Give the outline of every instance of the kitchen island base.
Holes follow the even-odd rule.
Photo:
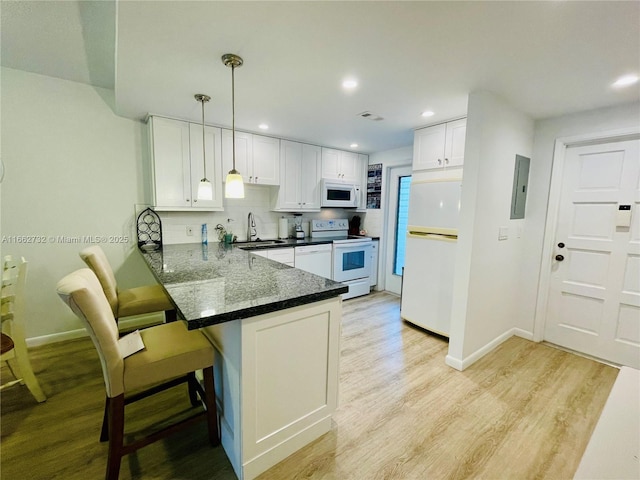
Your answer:
[[[332,415],[337,407],[342,306],[340,296],[275,312],[209,326],[202,329],[214,345],[216,352],[215,364],[216,392],[220,416],[222,445],[239,479],[250,480],[325,433],[331,429]]]

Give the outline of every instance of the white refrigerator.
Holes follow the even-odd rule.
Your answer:
[[[413,180],[411,184],[402,292],[401,315],[403,319],[425,329],[444,336],[449,336],[454,274],[454,266],[457,242],[461,187],[463,183],[458,179]]]

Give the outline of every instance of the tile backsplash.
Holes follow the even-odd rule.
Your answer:
[[[157,212],[161,218],[163,231],[163,240],[164,244],[201,243],[201,225],[206,223],[208,232],[208,242],[217,242],[216,226],[220,224],[229,232],[233,233],[240,242],[246,240],[247,232],[247,219],[249,212],[253,212],[258,237],[262,239],[274,239],[278,237],[278,221],[283,216],[288,219],[290,234],[293,230],[294,218],[293,213],[271,211],[273,189],[278,187],[245,185],[245,199],[224,199],[224,212]],[[366,216],[361,212],[357,213],[351,210],[323,208],[320,212],[311,212],[302,214],[302,222],[308,222],[312,219],[321,218],[345,218],[349,219],[355,215]],[[189,226],[193,235],[187,234]]]

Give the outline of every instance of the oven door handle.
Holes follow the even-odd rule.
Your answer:
[[[334,243],[334,248],[337,249],[343,249],[347,248],[351,249],[353,248],[372,247],[372,242],[370,241],[352,241],[354,242],[342,243]]]

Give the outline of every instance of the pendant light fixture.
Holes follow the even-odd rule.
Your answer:
[[[235,68],[240,67],[243,63],[243,59],[235,54],[226,54],[222,56],[222,61],[226,66],[231,67],[232,73],[232,154],[233,166],[231,171],[227,174],[225,186],[225,198],[244,198],[244,186],[242,177],[235,167],[235,99],[234,74]]]
[[[206,170],[205,138],[204,107],[205,102],[210,102],[210,97],[203,94],[196,94],[195,99],[202,104],[202,139],[203,159],[204,175],[198,185],[197,198],[199,200],[213,200],[213,187],[211,182],[207,179]]]

